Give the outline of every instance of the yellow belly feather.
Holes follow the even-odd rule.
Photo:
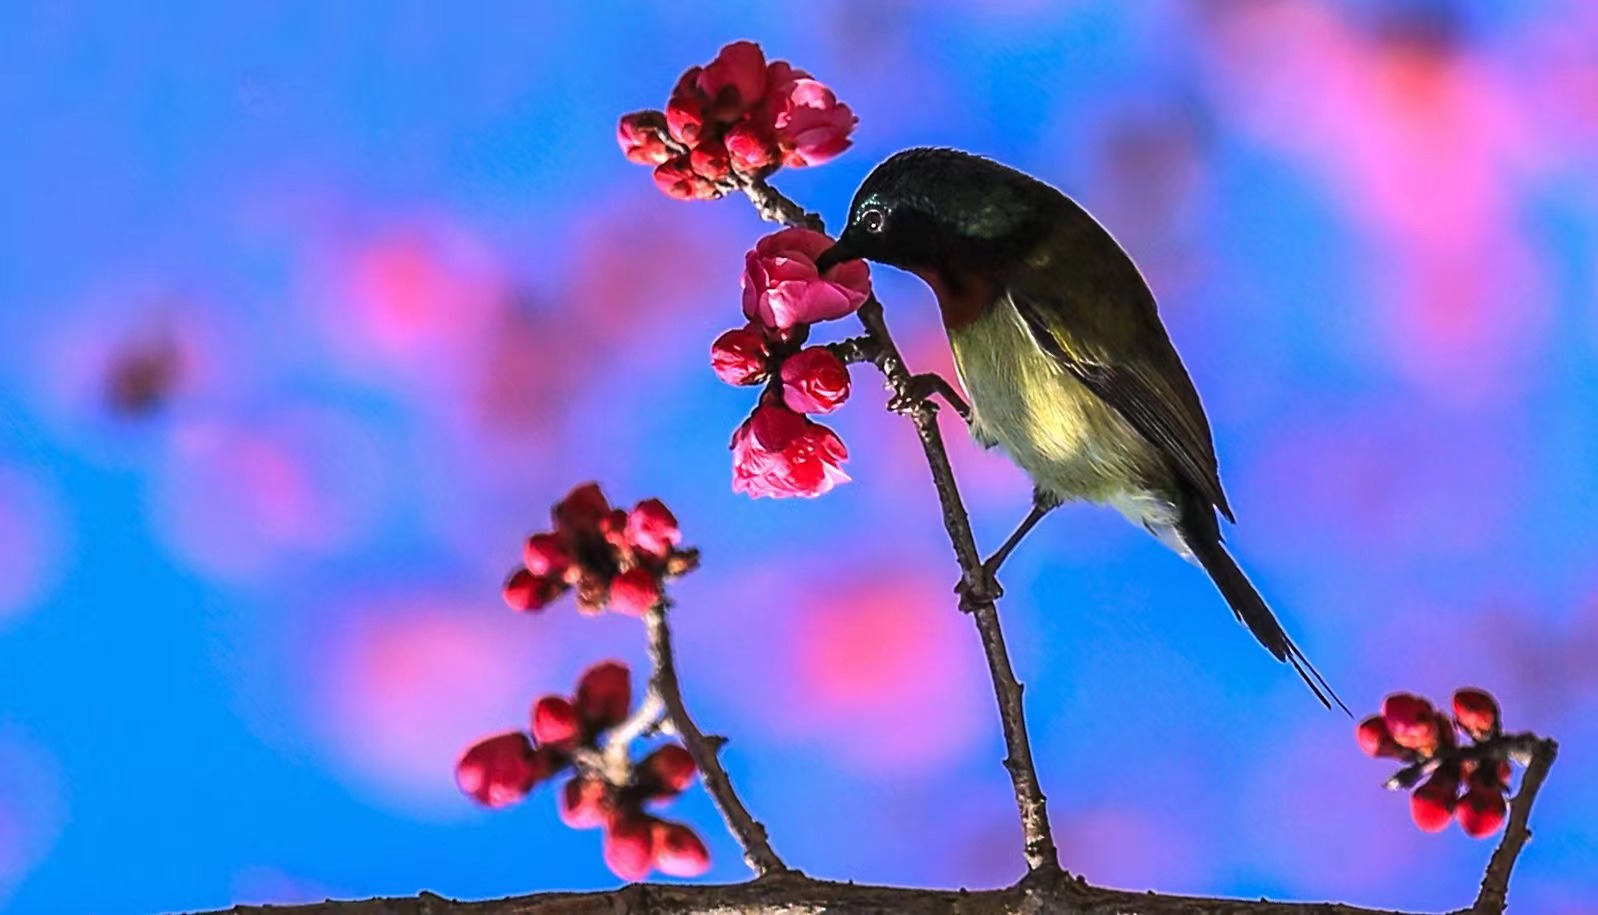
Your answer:
[[[970,397],[974,414],[973,435],[999,444],[1039,485],[1064,499],[1078,499],[1112,504],[1126,512],[1120,502],[1142,496],[1149,483],[1159,478],[1162,465],[1157,453],[1124,419],[1036,345],[1012,304],[1002,299],[983,316],[949,333],[959,377]]]

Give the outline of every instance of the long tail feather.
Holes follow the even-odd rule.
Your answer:
[[[1223,545],[1212,508],[1190,503],[1182,517],[1181,533],[1186,544],[1209,575],[1238,618],[1275,658],[1292,666],[1320,702],[1329,709],[1333,703],[1351,716],[1349,709],[1287,634],[1274,614]]]

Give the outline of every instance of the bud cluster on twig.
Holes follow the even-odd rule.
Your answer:
[[[1506,819],[1513,760],[1525,765],[1539,739],[1531,735],[1503,735],[1498,704],[1491,695],[1481,689],[1463,688],[1454,693],[1452,718],[1423,698],[1403,692],[1387,696],[1381,713],[1362,720],[1355,731],[1361,748],[1372,757],[1396,759],[1407,764],[1386,783],[1390,789],[1411,789],[1411,816],[1420,830],[1438,832],[1456,820],[1466,834],[1480,839],[1498,831]]]
[[[709,855],[702,841],[689,827],[648,814],[643,805],[676,797],[693,781],[697,771],[689,751],[674,743],[660,746],[634,765],[629,752],[630,734],[625,734],[631,703],[630,670],[623,663],[609,661],[593,666],[580,677],[574,697],[547,695],[533,705],[530,732],[514,731],[486,738],[468,749],[456,765],[456,780],[463,791],[486,807],[503,807],[524,799],[536,786],[566,771],[574,772],[558,793],[561,821],[575,829],[604,828],[604,859],[617,875],[630,880],[643,879],[653,869],[675,876],[697,876],[709,868]],[[659,703],[646,703],[640,710],[647,727],[658,725]],[[608,734],[616,745],[600,743]]]
[[[540,611],[573,588],[579,610],[590,614],[609,609],[631,616],[640,616],[662,601],[664,581],[681,575],[698,566],[697,550],[677,548],[682,537],[675,517],[657,498],[640,502],[630,511],[612,508],[596,483],[588,483],[574,489],[552,509],[553,530],[530,535],[524,545],[522,565],[510,573],[502,589],[505,602],[518,611]]]
[[[799,167],[823,164],[848,148],[857,117],[825,85],[784,61],[767,62],[760,46],[747,40],[725,45],[710,64],[688,68],[679,79],[668,100],[665,111],[645,110],[623,116],[618,127],[618,142],[630,162],[653,166],[656,186],[677,200],[716,199],[734,188],[740,176],[767,176],[782,166]]]

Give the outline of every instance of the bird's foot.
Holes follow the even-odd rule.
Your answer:
[[[966,574],[954,588],[960,599],[960,609],[964,612],[972,612],[980,606],[993,604],[1005,593],[997,579],[994,568],[986,562],[973,573]]]
[[[957,393],[949,382],[936,373],[913,374],[896,386],[896,390],[888,402],[888,409],[898,413],[909,413],[930,402],[934,395],[941,397],[968,425],[971,421],[971,408],[961,395]]]

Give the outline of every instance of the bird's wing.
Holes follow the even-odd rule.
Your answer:
[[[1006,280],[1006,294],[1039,346],[1106,403],[1116,410],[1167,459],[1174,470],[1229,520],[1234,519],[1221,486],[1210,429],[1196,391],[1157,314],[1153,295],[1135,265],[1111,235],[1072,202],[1069,215]]]

